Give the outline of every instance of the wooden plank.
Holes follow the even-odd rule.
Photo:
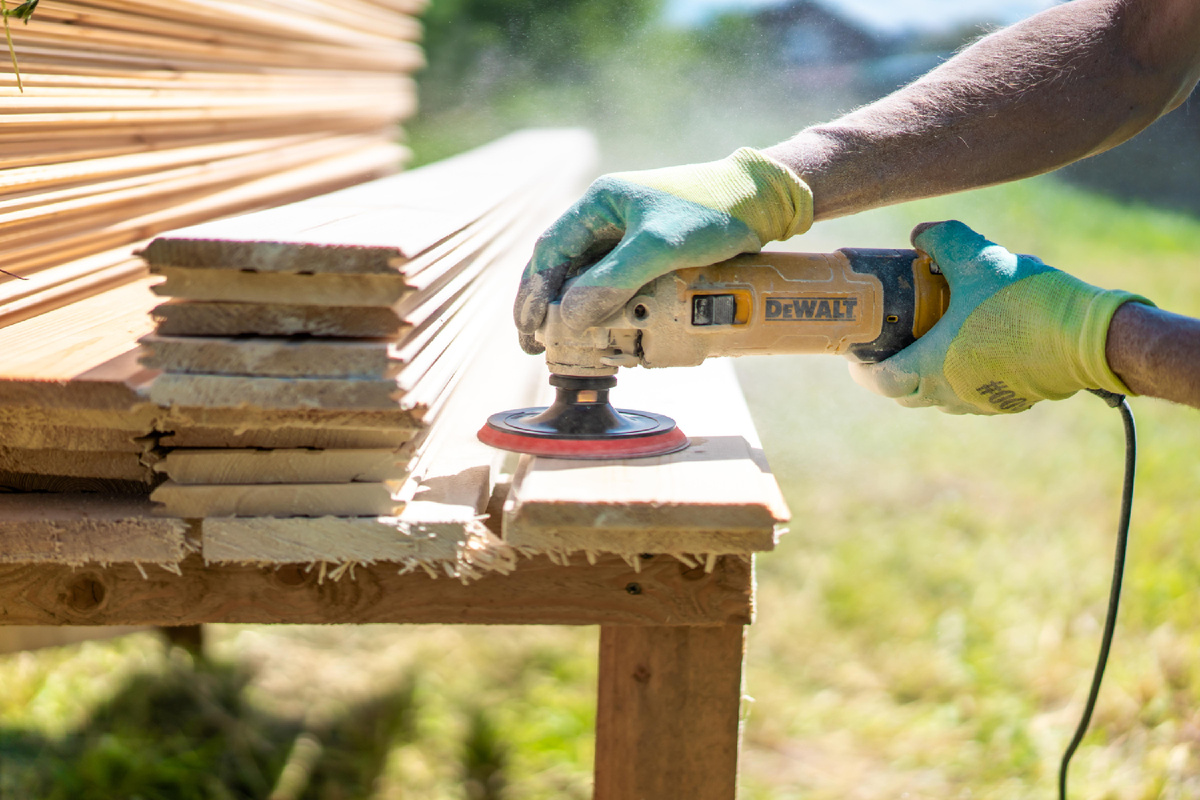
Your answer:
[[[612,395],[618,407],[648,410],[673,416],[683,431],[691,437],[691,446],[680,453],[644,459],[585,461],[523,457],[504,515],[505,538],[515,546],[542,551],[662,552],[691,554],[742,553],[773,549],[777,530],[789,515],[763,454],[729,360],[712,360],[697,368],[656,371],[624,370]]]
[[[114,250],[93,254],[40,271],[22,282],[32,284],[23,291],[11,290],[4,292],[5,298],[0,306],[0,327],[14,324],[99,293],[125,285],[145,276],[145,265],[122,246]]]
[[[593,564],[559,565],[544,556],[521,561],[509,575],[485,574],[467,586],[456,580],[434,579],[422,571],[399,574],[400,565],[388,562],[357,567],[339,581],[323,580],[319,570],[296,566],[269,568],[230,564],[205,566],[198,556],[180,563],[180,576],[149,569],[145,578],[132,566],[117,563],[106,569],[19,565],[0,567],[0,623],[23,625],[104,625],[121,624],[188,625],[206,623],[418,623],[616,625],[720,625],[748,623],[752,612],[752,568],[747,558],[720,557],[711,573],[688,568],[672,558],[657,557],[641,563],[640,572],[618,557],[606,555]]]
[[[91,451],[141,453],[151,446],[151,440],[138,432],[104,427],[92,427],[69,425],[41,425],[22,420],[3,424],[5,447],[31,450]],[[151,429],[147,424],[146,431]]]
[[[82,62],[147,63],[163,68],[212,69],[222,64],[238,64],[247,67],[265,67],[304,68],[316,64],[343,69],[388,70],[411,73],[425,64],[420,48],[410,42],[395,42],[391,46],[367,49],[331,46],[315,43],[291,42],[286,50],[273,50],[263,46],[261,41],[243,45],[221,41],[219,36],[211,36],[209,41],[189,41],[176,37],[159,37],[154,35],[39,20],[41,24],[22,27],[19,34],[14,33],[18,60],[25,54],[53,54],[65,60],[74,54],[58,48],[88,48],[73,55]]]
[[[601,627],[594,797],[598,800],[681,797],[693,800],[733,800],[737,795],[737,783],[745,628],[738,623],[714,627]]]
[[[26,276],[31,273],[25,262],[38,263],[27,254],[38,251],[33,245],[47,238],[66,239],[83,233],[122,225],[126,220],[161,211],[163,207],[194,200],[251,180],[309,166],[324,159],[341,157],[346,153],[374,143],[371,138],[360,136],[297,140],[264,153],[232,156],[211,162],[187,165],[160,171],[149,177],[141,175],[91,184],[94,191],[84,194],[72,191],[42,193],[34,203],[0,213],[0,246],[10,252],[9,271]],[[144,237],[144,233],[128,241]]]
[[[405,448],[417,433],[412,428],[332,428],[306,427],[244,428],[227,425],[186,425],[177,428],[178,422],[164,426],[170,431],[159,438],[162,447],[230,448],[295,448],[302,447],[339,449],[390,448]]]
[[[226,301],[230,302],[355,307],[391,307],[411,292],[402,275],[304,275],[284,273],[261,273],[238,271],[156,267],[154,273],[166,279],[152,288],[157,295],[195,301]]]
[[[343,430],[352,435],[356,432],[375,429],[400,437],[413,435],[424,427],[420,420],[408,412],[397,408],[385,411],[356,409],[352,410],[312,408],[274,409],[252,408],[217,408],[174,406],[166,411],[166,418],[159,424],[162,431],[183,431],[194,427],[223,428],[231,431],[242,432],[254,429],[299,431],[307,428],[316,431],[334,431]]]
[[[147,496],[154,485],[141,480],[126,480],[86,476],[80,477],[49,475],[41,475],[19,472],[0,471],[0,493],[34,493],[41,496],[52,495],[56,497],[65,494],[82,494],[115,498],[132,497],[139,498]]]
[[[25,376],[0,378],[0,401],[6,406],[0,409],[0,417],[17,417],[29,422],[41,419],[71,422],[115,429],[136,431],[140,435],[148,435],[160,411],[139,394],[153,373],[138,366],[136,350],[129,351],[76,375],[58,380],[32,378]]]
[[[393,308],[354,308],[288,304],[266,305],[258,303],[223,302],[192,302],[171,300],[154,307],[152,314],[157,332],[164,335],[205,336],[235,336],[251,334],[269,336],[287,336],[300,335],[359,338],[380,337],[394,338],[402,334],[409,326]]]
[[[28,449],[0,446],[0,471],[9,473],[71,477],[89,477],[142,482],[148,484],[155,483],[155,476],[142,452],[73,451],[46,449]]]
[[[182,229],[153,241],[142,254],[151,265],[291,272],[392,273],[408,260],[467,226],[523,187],[533,186],[552,174],[586,169],[594,146],[588,136],[578,131],[520,132],[465,154],[380,181],[279,208]],[[554,172],[530,168],[530,164],[550,165]]]
[[[227,28],[261,33],[263,27],[268,27],[284,38],[302,38],[317,41],[336,41],[346,44],[362,44],[364,39],[352,35],[356,33],[396,33],[400,29],[380,26],[398,26],[405,15],[415,13],[418,3],[403,7],[404,14],[386,16],[375,14],[369,18],[373,27],[368,27],[362,11],[349,10],[346,19],[339,14],[337,20],[329,20],[293,10],[225,0],[206,0],[202,3],[191,0],[177,0],[166,10],[161,2],[149,0],[86,0],[78,5],[136,12],[140,16],[155,18],[164,17],[189,23],[196,26]]]
[[[336,483],[356,481],[375,482],[402,478],[407,457],[391,449],[279,449],[271,450],[224,448],[204,449],[179,448],[170,451],[153,466],[156,471],[168,475],[172,481],[180,484],[315,483]]]
[[[137,339],[149,333],[154,325],[148,314],[157,302],[148,288],[155,279],[147,278],[117,287],[69,305],[0,329],[0,352],[5,353],[0,368],[0,378],[6,381],[19,380],[59,381],[88,379],[84,376],[106,363],[135,350]],[[133,363],[131,375],[142,371]]]
[[[345,339],[297,337],[289,338],[246,336],[235,338],[226,337],[172,336],[152,334],[142,338],[142,364],[150,368],[178,373],[215,374],[270,377],[347,378],[374,379],[395,378],[403,363],[394,357],[395,342],[385,338],[363,339]]]
[[[239,140],[189,144],[181,141],[180,146],[155,150],[131,152],[105,157],[94,157],[20,168],[9,168],[0,173],[0,186],[6,193],[37,192],[33,198],[25,197],[25,202],[41,202],[51,188],[75,184],[73,191],[87,190],[95,191],[95,185],[123,176],[136,175],[152,177],[158,171],[254,153],[268,152],[277,147],[284,147],[314,138],[312,134],[276,136]],[[0,202],[0,209],[6,210],[17,206],[17,200],[10,198]]]
[[[395,380],[249,377],[240,376],[160,373],[149,387],[149,399],[162,406],[176,406],[226,408],[245,406],[263,409],[314,409],[378,411],[399,410],[398,399],[402,393]]]
[[[12,564],[49,563],[76,565],[91,563],[109,564],[114,563],[175,564],[198,547],[188,536],[189,526],[181,520],[152,517],[149,501],[89,495],[57,494],[49,501],[45,495],[0,494],[0,563]],[[37,624],[8,618],[0,611],[0,624]]]
[[[387,562],[397,564],[398,568],[465,578],[468,572],[473,578],[492,569],[511,571],[513,553],[484,531],[458,527],[441,531],[437,535],[405,525],[398,517],[359,516],[355,517],[291,518],[212,518],[204,520],[204,557],[207,563],[244,563],[269,564],[320,563],[345,566]]]
[[[398,496],[400,484],[393,481],[289,484],[285,483],[228,485],[184,485],[168,480],[155,488],[149,498],[162,507],[157,512],[167,516],[188,519],[231,517],[309,517],[313,518],[394,516],[402,510],[404,503]]]
[[[217,33],[223,43],[253,48],[285,49],[297,40],[289,35],[297,31],[295,26],[279,25],[281,19],[277,16],[270,19],[275,34],[274,41],[266,44],[258,43],[254,37],[262,35],[262,30],[242,31],[236,24],[238,17],[244,16],[244,11],[235,11],[229,20],[210,17],[200,24],[195,14],[181,19],[174,15],[163,15],[161,9],[143,6],[134,13],[129,13],[130,9],[103,6],[99,4],[74,4],[68,8],[49,4],[38,16],[38,21],[52,21],[112,30],[132,31],[183,40],[213,41]],[[382,48],[390,45],[394,37],[372,36],[365,31],[356,34],[335,23],[324,36],[313,36],[316,30],[308,27],[298,41],[327,43],[336,38],[338,44],[366,48]],[[415,38],[420,27],[410,20],[412,28],[398,27],[393,30],[397,37],[406,32],[408,38]],[[151,8],[158,13],[145,13]]]

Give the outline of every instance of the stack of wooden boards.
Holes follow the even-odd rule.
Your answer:
[[[170,412],[160,444],[170,451],[156,467],[170,478],[152,495],[172,516],[395,516],[405,504],[401,488],[410,463],[482,338],[499,333],[488,322],[505,309],[532,240],[576,188],[589,160],[587,136],[572,132],[525,132],[438,164],[287,206],[179,230],[153,241],[143,252],[152,272],[166,279],[153,290],[169,299],[154,309],[155,334],[145,337],[143,365],[161,372],[149,386],[149,400]]]
[[[187,228],[155,240],[143,252],[155,273],[0,329],[0,415],[10,447],[0,483],[12,489],[136,494],[109,507],[61,494],[33,505],[60,509],[63,521],[85,515],[99,535],[63,537],[64,522],[52,515],[35,531],[28,523],[41,513],[24,501],[2,560],[131,561],[170,564],[199,549],[206,560],[350,565],[382,560],[449,570],[459,577],[510,563],[480,520],[491,496],[495,453],[474,442],[475,429],[495,408],[531,405],[546,373],[540,359],[520,356],[510,318],[512,293],[536,236],[578,193],[594,162],[594,142],[580,131],[528,131],[439,163],[301,202]],[[144,496],[167,476],[159,490],[161,525],[151,522]],[[205,518],[201,527],[181,527],[178,518]]]
[[[149,385],[148,398],[167,412],[158,444],[168,452],[156,468],[170,478],[151,495],[170,515],[185,518],[244,516],[369,517],[397,515],[405,504],[404,480],[462,374],[486,337],[514,335],[506,319],[514,286],[533,239],[576,191],[590,163],[590,138],[576,131],[539,131],[517,134],[454,159],[295,204],[180,230],[154,240],[143,252],[152,272],[166,279],[153,290],[169,299],[154,309],[156,332],[143,338],[143,366],[162,371]]]
[[[0,268],[27,280],[0,275],[0,325],[11,324],[144,274],[144,267],[130,251],[159,232],[221,216],[297,200],[395,172],[407,153],[396,141],[400,123],[416,109],[412,74],[422,63],[416,14],[426,0],[339,0],[338,4],[301,0],[42,0],[29,24],[12,23],[12,35],[21,74],[0,74]]]

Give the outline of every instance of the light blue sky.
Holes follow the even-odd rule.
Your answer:
[[[1008,23],[1014,22],[1055,4],[1056,0],[818,0],[832,8],[840,10],[848,16],[888,32],[907,29],[931,29],[948,28],[967,23],[981,21]],[[735,8],[751,8],[777,4],[782,0],[667,0],[667,20],[675,24],[688,25],[700,22],[717,11]]]

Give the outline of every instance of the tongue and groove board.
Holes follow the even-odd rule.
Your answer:
[[[176,483],[187,485],[265,483],[283,483],[310,484],[362,481],[377,482],[402,477],[407,459],[399,458],[392,449],[287,449],[265,450],[250,449],[229,451],[181,448],[170,451],[155,467],[157,471],[170,474]]]
[[[151,500],[161,505],[162,514],[182,518],[229,517],[280,517],[287,518],[322,517],[395,516],[404,508],[404,501],[398,497],[399,483],[379,482],[348,482],[323,484],[182,485],[169,480],[157,487],[151,494]]]
[[[412,73],[422,65],[417,15],[425,3],[358,0],[331,7],[325,2],[238,2],[215,0],[42,0],[31,22],[10,26],[20,74],[0,74],[0,267],[28,281],[0,276],[0,327],[140,277],[146,267],[129,252],[159,233],[219,217],[293,202],[391,174],[407,159],[407,150],[396,143],[400,124],[416,110],[416,92]]]
[[[175,565],[200,547],[189,535],[189,525],[183,520],[153,517],[145,498],[123,498],[64,493],[56,495],[50,503],[44,494],[0,494],[0,563],[55,563],[71,565],[127,563]]]

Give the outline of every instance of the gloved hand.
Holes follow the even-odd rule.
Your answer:
[[[544,320],[547,305],[560,296],[564,282],[582,272],[561,301],[563,321],[581,331],[614,313],[649,281],[675,269],[708,265],[745,252],[757,252],[766,242],[785,239],[807,230],[812,224],[812,194],[806,184],[785,166],[752,149],[744,147],[722,161],[637,172],[614,173],[597,179],[584,196],[541,236],[522,278],[513,312],[524,351],[535,355],[544,349],[532,337]]]
[[[914,229],[913,246],[929,254],[947,278],[952,296],[946,314],[918,341],[877,365],[851,363],[851,374],[858,383],[907,407],[936,406],[949,413],[997,414],[1021,412],[1042,399],[1063,399],[1084,388],[1101,388],[1121,394],[1131,394],[1108,365],[1105,350],[1109,324],[1117,308],[1125,302],[1151,302],[1128,292],[1102,290],[1044,264],[1039,258],[1013,255],[956,220]]]

